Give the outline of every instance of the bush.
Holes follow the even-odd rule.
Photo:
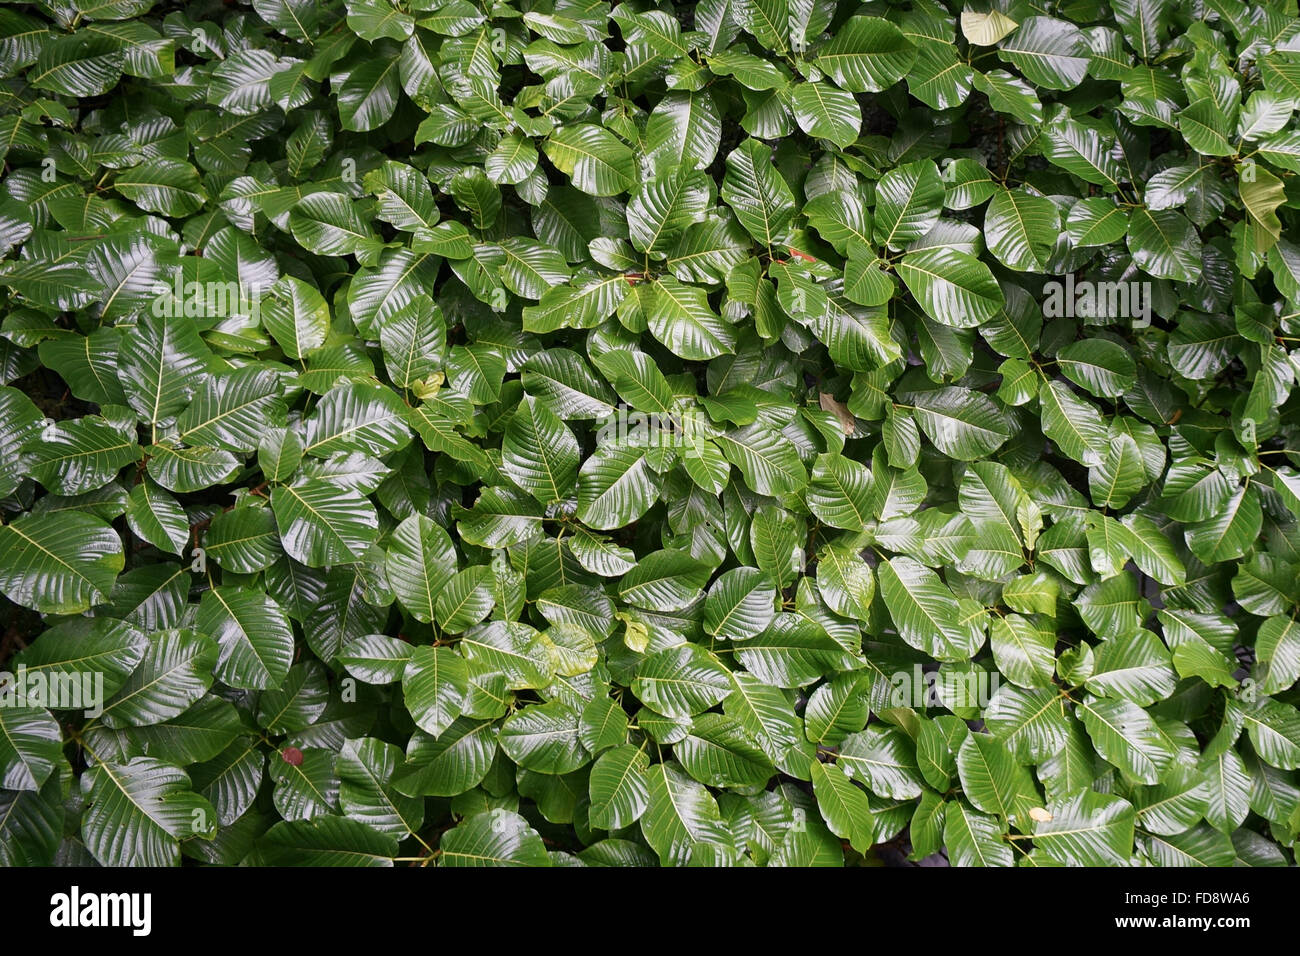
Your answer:
[[[952,865],[1290,864],[1300,819],[1300,591],[1299,246],[1289,239],[1300,201],[1300,32],[1292,4],[1097,2],[962,4],[755,0],[661,3],[273,0],[74,2],[0,9],[2,326],[0,591],[8,598],[0,743],[0,861],[9,864],[246,864],[831,865],[945,856]]]

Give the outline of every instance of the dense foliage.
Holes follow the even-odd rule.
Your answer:
[[[833,865],[945,856],[953,865],[1291,864],[1300,823],[1300,398],[1300,245],[1292,241],[1300,200],[1300,27],[1294,3],[1182,0],[956,2],[481,0],[71,0],[0,7],[0,372],[0,584],[7,616],[0,653],[0,860],[7,864],[224,864]]]

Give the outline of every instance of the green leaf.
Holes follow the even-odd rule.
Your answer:
[[[1111,138],[1100,134],[1097,130],[1073,119],[1067,110],[1057,109],[1048,118],[1042,129],[1043,155],[1053,164],[1086,181],[1097,185],[1115,187],[1126,178],[1115,156],[1116,148]]]
[[[967,736],[956,753],[956,763],[964,795],[976,808],[1006,819],[1020,820],[1027,815],[1028,807],[1037,802],[1037,792],[1027,770],[1019,765],[1006,745],[1000,739],[988,734],[972,733]]]
[[[893,23],[879,17],[855,16],[843,23],[830,40],[817,49],[815,55],[817,63],[840,87],[851,92],[880,92],[891,86],[906,75],[915,60],[914,46]]]
[[[966,801],[958,799],[945,805],[944,824],[944,841],[950,855],[950,862],[957,866],[1011,866],[1014,862],[1011,847],[1003,838],[1003,831],[995,817],[976,811]]]
[[[704,608],[704,627],[710,634],[724,639],[741,640],[754,636],[766,630],[775,613],[776,592],[769,577],[754,567],[740,567],[725,572],[710,587]]]
[[[1244,711],[1244,723],[1256,752],[1269,764],[1280,769],[1289,770],[1300,768],[1300,715],[1295,708],[1276,700],[1266,699]]]
[[[827,825],[835,835],[847,840],[855,849],[865,853],[874,842],[874,820],[866,793],[855,786],[842,770],[835,766],[814,761],[811,766],[813,787],[820,812]]]
[[[1129,211],[1102,197],[1080,199],[1070,209],[1067,217],[1066,231],[1072,242],[1078,247],[1103,246],[1119,240],[1128,232]]]
[[[660,762],[648,770],[648,800],[646,810],[640,821],[641,830],[647,842],[665,865],[681,865],[687,862],[697,844],[727,845],[732,841],[714,799],[704,786],[691,779],[676,764]]]
[[[1107,640],[1097,651],[1092,675],[1083,682],[1091,693],[1103,696],[1124,698],[1144,707],[1170,696],[1177,682],[1169,652],[1151,631],[1138,630],[1124,636],[1118,635]]]
[[[190,493],[232,481],[241,469],[239,460],[230,452],[211,448],[177,448],[170,445],[151,445],[144,450],[148,458],[148,472],[162,487],[177,493]]]
[[[400,89],[397,69],[399,61],[395,58],[378,58],[363,63],[348,73],[339,86],[337,95],[339,118],[343,129],[363,132],[376,129],[388,121],[397,106]]]
[[[1229,132],[1224,114],[1210,97],[1203,97],[1193,102],[1177,116],[1179,130],[1192,148],[1202,155],[1213,156],[1231,156],[1235,151],[1228,139]]]
[[[1083,791],[1060,800],[1049,801],[1045,809],[1051,816],[1050,820],[1036,822],[1033,831],[1034,845],[1062,864],[1078,866],[1111,866],[1124,865],[1131,855],[1135,817],[1134,806],[1116,796],[1088,791]]]
[[[1144,208],[1132,211],[1127,241],[1129,250],[1138,266],[1154,277],[1184,282],[1194,281],[1201,268],[1201,242],[1192,224],[1181,214],[1173,210],[1150,211]]]
[[[336,770],[336,754],[322,748],[306,748],[299,751],[296,758],[290,759],[288,754],[282,753],[280,759],[270,761],[270,775],[275,783],[272,799],[276,809],[285,820],[305,820],[337,813],[339,780]]]
[[[458,573],[438,596],[435,605],[435,616],[440,626],[449,633],[458,633],[477,623],[490,613],[495,604],[495,599],[490,587],[491,570],[479,564]]]
[[[832,527],[861,532],[873,517],[872,478],[870,470],[863,465],[841,456],[822,455],[816,460],[808,490],[808,506],[820,521]]]
[[[630,149],[608,130],[592,124],[574,124],[560,127],[546,139],[542,148],[555,167],[569,177],[576,188],[594,196],[612,196],[630,190],[637,180],[634,157]]]
[[[992,620],[990,632],[990,646],[999,670],[1015,683],[1025,687],[1039,687],[1050,683],[1056,661],[1054,651],[1056,640],[1054,632],[1040,626],[1031,619],[1016,613]]]
[[[665,716],[683,718],[693,716],[718,703],[730,693],[732,686],[729,672],[713,655],[698,645],[683,644],[649,655],[641,665],[632,684],[632,691],[643,702]]]
[[[210,835],[216,826],[215,811],[207,801],[192,791],[189,778],[182,769],[149,757],[136,757],[125,763],[103,763],[88,769],[82,780],[82,791],[89,805],[81,824],[81,836],[89,853],[103,866],[178,866],[180,861],[179,840],[197,835]]]
[[[810,697],[804,712],[806,737],[814,741],[831,744],[837,743],[849,734],[861,731],[867,722],[873,685],[872,675],[850,672],[839,675],[832,681],[819,687]]]
[[[792,443],[775,429],[758,422],[718,437],[717,443],[728,460],[739,468],[748,486],[758,493],[775,496],[796,492],[808,483],[808,475]]]
[[[284,424],[285,410],[280,395],[281,389],[278,375],[269,369],[247,368],[207,376],[187,409],[182,413],[177,422],[180,437],[187,445],[215,447],[240,452],[254,451],[266,426],[278,426]]]
[[[977,461],[1000,447],[1012,435],[1012,427],[994,402],[986,396],[964,388],[948,387],[917,392],[899,393],[899,400],[913,405],[913,415],[930,442],[943,454],[961,461]]]
[[[504,866],[519,867],[550,866],[550,860],[541,837],[531,828],[523,817],[504,809],[497,809],[469,817],[443,836],[439,846],[440,851],[439,866],[464,867]]]
[[[412,652],[402,675],[403,694],[406,705],[417,725],[435,737],[439,736],[463,713],[469,691],[469,670],[464,658],[447,648],[418,647]]]
[[[1112,398],[1120,396],[1136,382],[1136,368],[1133,359],[1122,346],[1115,342],[1101,339],[1090,339],[1071,343],[1058,353],[1057,360],[1061,372],[1072,381],[1097,396]]]
[[[1070,459],[1091,466],[1101,465],[1109,448],[1109,435],[1100,413],[1095,407],[1079,397],[1062,382],[1046,380],[1041,383],[1038,394],[1043,417],[1042,430]]]
[[[578,444],[572,433],[546,404],[530,396],[525,396],[510,419],[502,444],[503,472],[510,480],[543,504],[564,500],[576,486],[579,458]]]
[[[870,792],[889,799],[908,800],[921,795],[923,779],[917,766],[913,745],[898,728],[874,725],[861,732],[847,737],[841,745],[837,763],[852,778],[861,780]]]
[[[387,550],[386,568],[390,585],[401,604],[415,619],[426,623],[435,619],[437,598],[451,581],[457,570],[457,558],[451,539],[446,531],[425,515],[416,514],[404,519],[392,533]]]
[[[986,238],[990,249],[1004,265],[1014,270],[1024,272],[1043,272],[1060,233],[1060,213],[1051,201],[1020,188],[1012,190],[1003,189],[996,192],[985,214],[984,226]]]
[[[43,613],[60,614],[80,613],[97,604],[105,603],[125,560],[121,540],[110,527],[98,519],[83,513],[67,511],[38,515],[27,515],[0,528],[0,589],[10,600]]]
[[[1015,686],[1003,686],[991,700],[985,712],[986,725],[991,732],[1005,743],[1016,759],[1025,762],[1042,762],[1063,751],[1070,737],[1070,728],[1064,699],[1052,688],[1023,689]]]
[[[1076,87],[1083,79],[1089,66],[1090,52],[1086,38],[1082,31],[1066,21],[1044,16],[1031,16],[1023,21],[1017,29],[1001,42],[999,52],[1000,57],[1015,66],[1030,83],[1050,89],[1067,90]]]
[[[24,448],[31,460],[31,476],[42,483],[48,490],[57,494],[73,495],[95,490],[109,483],[124,466],[138,459],[140,452],[139,446],[111,423],[97,417],[88,416],[65,424],[55,424],[41,430]]]
[[[172,496],[146,479],[133,488],[128,499],[127,521],[135,534],[156,547],[173,554],[183,554],[190,537],[189,523],[184,511]]]
[[[709,305],[705,291],[697,286],[683,284],[674,278],[666,276],[656,281],[654,297],[646,315],[651,333],[674,353],[684,359],[702,361],[733,352],[737,339],[735,330],[714,312]]]
[[[1173,764],[1175,753],[1172,743],[1162,732],[1148,713],[1130,701],[1117,698],[1095,698],[1079,702],[1078,713],[1099,754],[1135,781],[1148,784],[1157,784]]]
[[[289,358],[300,359],[324,344],[329,328],[330,313],[328,307],[318,291],[306,282],[286,274],[280,277],[270,289],[267,296],[261,303],[261,312],[264,325]]]
[[[392,837],[379,832],[364,823],[346,817],[326,816],[302,821],[283,821],[276,824],[261,837],[257,851],[260,861],[267,866],[314,866],[383,867],[392,866],[392,860],[397,854],[397,843]]]
[[[630,238],[635,248],[650,255],[661,256],[667,253],[684,230],[694,223],[702,220],[710,203],[709,180],[701,173],[687,169],[679,169],[674,173],[661,175],[640,185],[628,202],[627,211]]]
[[[155,424],[180,412],[189,402],[194,392],[198,373],[206,367],[209,352],[199,336],[194,323],[181,317],[161,316],[148,313],[124,334],[119,347],[117,373],[129,404],[146,421]]]
[[[795,198],[784,178],[772,164],[771,150],[756,139],[746,139],[726,158],[726,171],[720,194],[746,231],[761,245],[770,249],[779,244],[795,211]]]
[[[1199,559],[1213,563],[1240,557],[1257,540],[1262,522],[1262,514],[1258,496],[1248,483],[1227,498],[1213,516],[1188,526],[1186,534],[1188,546]]]
[[[208,555],[222,567],[238,573],[254,573],[270,566],[281,556],[276,522],[271,509],[246,507],[219,514],[213,518],[204,541],[204,547]]]
[[[376,539],[378,523],[373,505],[357,491],[324,480],[308,478],[294,484],[277,487],[271,494],[271,502],[285,552],[308,567],[324,567],[358,560],[362,554]]]
[[[436,739],[422,733],[413,737],[407,749],[407,762],[394,774],[393,783],[400,792],[414,796],[432,795],[451,796],[465,792],[476,786],[487,774],[497,750],[496,729],[492,721],[461,717]]]
[[[620,445],[600,446],[582,466],[578,481],[578,516],[585,524],[595,529],[621,528],[642,516],[658,499],[658,491],[644,448]]]
[[[966,101],[970,93],[974,72],[958,55],[956,48],[951,43],[927,39],[919,39],[916,43],[917,58],[909,71],[907,79],[909,92],[932,109],[944,110],[956,107]]]
[[[0,780],[6,790],[39,791],[58,764],[61,754],[61,729],[48,711],[41,707],[21,706],[0,707]],[[2,688],[0,693],[8,694],[12,688]]]
[[[1289,688],[1300,678],[1300,627],[1292,617],[1285,615],[1276,615],[1265,621],[1259,628],[1255,644],[1258,674],[1263,676],[1259,680],[1260,692],[1265,695],[1272,695]]]
[[[198,171],[188,163],[162,158],[155,158],[120,173],[113,182],[113,188],[145,211],[173,217],[187,216],[202,207],[208,197],[200,182]]]
[[[590,819],[593,826],[611,831],[621,829],[635,823],[645,811],[649,802],[648,757],[636,746],[624,745],[608,751],[600,756],[592,767],[589,785],[589,793],[591,804]]]
[[[414,18],[398,9],[388,0],[346,0],[348,26],[359,36],[368,41],[375,41],[385,37],[402,40],[410,36],[414,28]]]
[[[989,268],[970,254],[948,247],[937,247],[907,254],[898,265],[898,273],[910,292],[920,303],[927,314],[938,322],[957,328],[969,328],[982,324],[995,316],[1005,304],[1002,293]]]
[[[810,135],[828,140],[842,149],[852,145],[858,138],[861,126],[861,112],[856,100],[851,94],[824,82],[796,84],[792,93],[792,105],[796,119],[801,129]]]
[[[473,629],[461,641],[461,649],[469,662],[481,661],[484,669],[490,669],[504,674],[509,689],[533,689],[547,686],[554,676],[555,666],[548,649],[538,638],[538,633],[526,625],[511,625],[500,622]],[[471,666],[471,677],[476,669]]]
[[[921,160],[891,170],[882,177],[876,188],[875,237],[877,241],[893,249],[903,249],[908,244],[924,236],[938,221],[944,200],[943,182],[933,161]]]
[[[131,729],[126,732],[130,752],[146,752],[150,755],[180,765],[186,765],[213,759],[228,747],[245,730],[233,705],[226,701],[209,696],[202,699],[182,714],[162,723]]]
[[[259,590],[233,587],[217,587],[207,592],[200,603],[198,620],[199,628],[217,642],[219,650],[215,674],[232,687],[259,689],[278,687],[288,674],[294,651],[293,632],[287,616],[274,600]]]
[[[44,631],[38,644],[34,643],[13,658],[15,664],[26,668],[28,674],[46,675],[51,687],[70,680],[84,682],[88,677],[97,683],[102,679],[104,695],[113,695],[134,671],[151,644],[143,633],[126,623],[109,618],[75,618]]]
[[[1138,788],[1133,795],[1132,802],[1136,811],[1135,822],[1151,832],[1169,835],[1185,832],[1201,820],[1209,809],[1209,789],[1199,773],[1186,767],[1172,772],[1165,782],[1153,787]]]
[[[137,667],[104,706],[102,722],[110,728],[151,725],[161,723],[184,712],[207,692],[214,679],[213,671],[218,657],[218,647],[214,640],[194,630],[164,630],[151,635]]]
[[[571,274],[567,264],[559,251],[545,244],[519,237],[510,237],[499,246],[506,261],[499,269],[502,281],[511,292],[528,299],[540,299],[547,289],[569,279]]]
[[[572,772],[590,761],[590,756],[579,738],[580,710],[567,699],[559,698],[541,704],[531,705],[518,710],[505,720],[500,731],[500,744],[502,751],[521,767],[541,773],[558,775]]]
[[[73,97],[87,97],[105,93],[115,85],[121,76],[122,55],[117,45],[107,38],[91,36],[84,32],[64,35],[43,44],[28,78],[33,86]]]
[[[1033,89],[1022,80],[1002,70],[992,70],[986,73],[975,73],[973,77],[973,87],[987,96],[991,107],[998,112],[1010,115],[1020,123],[1030,126],[1037,126],[1042,122],[1044,114],[1040,99]]]
[[[790,13],[787,0],[740,0],[732,12],[732,16],[737,25],[749,32],[768,50],[785,51],[790,39]]]
[[[3,812],[4,823],[0,826],[0,833],[4,838],[0,843],[0,859],[8,866],[33,865],[50,865],[54,859],[59,843],[63,815],[56,799],[57,784],[47,784],[44,794],[29,791],[11,790],[0,791],[0,808]]]

